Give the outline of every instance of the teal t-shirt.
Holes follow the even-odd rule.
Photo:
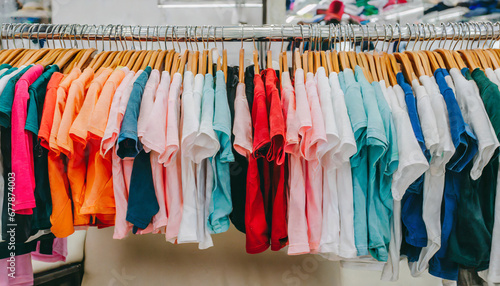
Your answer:
[[[22,76],[27,71],[33,66],[31,64],[23,69],[14,76],[10,78],[0,96],[0,125],[6,128],[9,128],[11,124],[11,118],[12,108],[15,92],[15,86],[17,82]]]
[[[215,185],[209,207],[209,225],[213,233],[219,233],[227,231],[229,227],[229,215],[232,210],[232,205],[230,183],[230,163],[235,161],[232,151],[231,138],[231,116],[227,96],[225,78],[223,71],[217,71],[216,76],[215,99],[214,115],[213,128],[220,144],[220,148],[216,155],[214,160],[216,169],[215,176]]]
[[[366,206],[367,197],[368,161],[366,143],[366,134],[368,121],[361,93],[361,88],[359,84],[355,79],[353,71],[349,69],[345,69],[344,71],[339,73],[339,80],[345,95],[345,99],[347,110],[355,137],[357,148],[357,153],[350,158],[353,184],[354,227],[355,243],[359,255],[368,255],[368,238],[367,215],[367,204]]]
[[[368,246],[370,254],[376,259],[380,261],[387,261],[388,255],[387,248],[382,237],[382,232],[379,230],[384,227],[384,223],[380,218],[375,206],[374,201],[379,194],[380,180],[379,171],[382,157],[387,150],[388,142],[385,132],[384,126],[373,87],[366,79],[360,66],[356,66],[355,71],[356,79],[360,85],[364,106],[367,116],[367,124],[366,141],[368,162],[368,177],[365,178],[367,186],[367,214],[368,234]],[[387,221],[388,227],[390,225]]]
[[[382,92],[379,82],[374,81],[372,85],[374,89],[379,111],[383,122],[384,128],[388,142],[387,150],[381,158],[379,166],[378,175],[380,178],[379,193],[372,198],[374,207],[369,210],[369,220],[370,231],[372,227],[378,232],[379,236],[373,236],[373,240],[378,239],[373,245],[384,245],[384,249],[376,253],[381,259],[380,252],[386,253],[391,238],[390,223],[393,211],[393,199],[391,190],[392,182],[392,176],[397,169],[399,164],[399,160],[397,136],[391,110]],[[370,220],[374,216],[378,218],[378,226]]]
[[[34,135],[37,136],[41,120],[43,109],[47,86],[53,73],[58,72],[60,68],[56,65],[53,65],[46,68],[44,72],[28,89],[30,97],[29,98],[25,128],[27,130],[33,132]]]

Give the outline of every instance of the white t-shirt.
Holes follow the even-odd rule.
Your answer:
[[[204,78],[197,77],[195,87],[196,97],[199,97],[201,91],[199,119],[199,125],[197,133],[189,152],[193,157],[193,162],[199,166],[196,168],[197,184],[197,200],[199,208],[197,213],[198,217],[198,221],[199,249],[205,249],[214,245],[207,225],[209,213],[209,205],[212,197],[212,193],[214,186],[214,171],[215,166],[212,165],[211,160],[219,150],[219,143],[214,131],[213,126],[215,95],[213,85],[213,76],[207,73]],[[203,80],[200,87],[199,80]]]
[[[431,152],[431,156],[430,168],[426,173],[424,180],[423,207],[423,218],[426,228],[428,243],[426,247],[422,248],[418,261],[409,263],[411,272],[413,276],[417,276],[423,273],[428,267],[429,261],[439,249],[441,245],[441,205],[444,191],[445,177],[445,169],[446,165],[451,158],[455,150],[451,137],[448,113],[443,96],[442,96],[434,78],[424,75],[419,78],[425,88],[430,100],[433,112],[436,119],[436,124],[439,135],[439,143],[435,149]]]
[[[483,169],[488,163],[492,157],[496,148],[499,146],[499,143],[484,106],[482,100],[473,83],[465,78],[458,69],[454,68],[449,71],[457,88],[456,93],[456,97],[465,121],[471,128],[476,136],[478,143],[478,151],[473,160],[473,166],[471,170],[470,175],[473,180],[477,180],[481,175]]]
[[[322,228],[319,252],[332,252],[338,256],[340,241],[340,221],[338,195],[336,178],[337,174],[337,164],[334,163],[336,149],[340,140],[335,119],[331,97],[331,90],[328,78],[326,76],[325,69],[321,66],[317,71],[315,78],[317,84],[320,103],[322,112],[326,135],[327,142],[318,147],[318,152],[322,158],[321,163],[323,170],[323,201],[322,214],[323,212]]]
[[[396,281],[399,276],[400,252],[402,239],[401,212],[401,200],[408,187],[428,169],[429,165],[422,151],[414,134],[406,106],[404,96],[404,92],[399,85],[386,88],[388,102],[392,110],[392,114],[397,136],[399,155],[399,163],[398,168],[393,175],[391,191],[393,196],[393,218],[391,222],[391,239],[389,245],[389,255],[387,263],[384,265],[381,279],[384,280]]]
[[[195,100],[194,95],[194,74],[190,71],[184,72],[183,91],[181,97],[181,126],[182,130],[181,141],[181,173],[182,183],[183,205],[183,211],[177,242],[180,243],[199,242],[198,235],[198,217],[197,210],[199,209],[197,203],[197,191],[196,176],[195,172],[196,168],[195,164],[191,158],[193,157],[189,149],[193,145],[199,126],[199,119],[201,99]]]
[[[354,155],[357,150],[353,132],[351,126],[350,119],[348,115],[344,97],[339,81],[337,73],[333,72],[329,74],[330,96],[338,134],[340,141],[334,153],[336,168],[334,172],[329,172],[327,176],[330,176],[335,179],[336,185],[333,190],[337,192],[337,196],[332,196],[332,203],[337,204],[339,220],[339,226],[338,233],[332,234],[326,239],[321,239],[320,251],[324,257],[332,260],[336,260],[340,257],[345,258],[356,258],[357,252],[354,241],[354,222],[352,174],[351,175],[350,157]]]

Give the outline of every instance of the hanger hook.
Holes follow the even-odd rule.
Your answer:
[[[41,24],[34,23],[36,24],[32,24],[28,30],[28,48],[31,49],[31,42],[32,32],[35,26],[39,26]]]
[[[399,37],[398,42],[396,49],[396,52],[399,52],[399,48],[401,41],[402,36],[401,27],[399,24],[400,23],[396,24],[396,26],[398,30]]]
[[[304,45],[304,40],[303,29],[303,25],[301,24],[300,26],[299,24],[301,36],[302,47],[302,51],[303,53]],[[300,49],[300,44],[299,46],[299,51]]]
[[[376,48],[378,44],[379,40],[379,34],[377,24],[374,25],[374,30],[376,34],[376,38],[374,46],[374,51],[376,51]]]

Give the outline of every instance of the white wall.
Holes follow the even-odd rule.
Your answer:
[[[54,24],[69,24],[73,23],[82,24],[97,24],[150,25],[235,25],[241,21],[257,25],[262,23],[262,13],[261,8],[246,8],[241,16],[237,15],[236,9],[232,8],[205,8],[201,9],[185,8],[159,8],[157,5],[157,0],[52,0],[52,8],[53,12],[52,19]]]

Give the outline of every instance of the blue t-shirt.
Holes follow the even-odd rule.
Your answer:
[[[441,247],[437,253],[432,257],[429,263],[429,273],[440,278],[451,280],[457,280],[459,267],[447,254],[450,235],[456,222],[457,206],[460,196],[461,176],[469,176],[469,168],[465,168],[477,152],[477,141],[469,126],[465,123],[453,91],[448,85],[445,78],[449,73],[443,69],[437,69],[434,75],[440,91],[444,98],[448,111],[452,140],[456,150],[453,156],[446,166],[445,185],[442,207],[442,220]]]
[[[138,139],[137,126],[142,96],[152,68],[148,66],[139,76],[133,84],[133,86],[124,116],[119,136],[117,140],[118,147],[117,154],[122,159],[128,157],[134,159],[130,182],[129,195],[126,219],[133,224],[133,233],[136,233],[138,229],[145,229],[151,221],[153,217],[159,210],[159,206],[154,188],[153,178],[150,159],[150,154],[144,151],[141,144]]]
[[[350,158],[353,184],[354,214],[354,224],[355,244],[359,255],[368,255],[368,233],[367,208],[366,204],[367,196],[368,164],[368,160],[366,142],[366,132],[368,121],[361,93],[361,88],[358,82],[357,82],[351,69],[346,69],[339,74],[339,81],[344,91],[347,110],[356,141],[357,149],[357,153]]]
[[[129,99],[123,119],[121,129],[117,141],[118,148],[117,153],[118,156],[123,159],[127,157],[134,158],[142,149],[142,145],[138,139],[138,133],[137,126],[142,96],[150,74],[152,69],[148,66],[138,77],[134,83]]]
[[[404,239],[401,248],[401,253],[405,254],[411,262],[417,261],[420,254],[421,248],[427,246],[427,236],[425,224],[423,220],[423,193],[424,175],[422,175],[410,185],[402,199],[401,204],[401,213]],[[396,75],[398,83],[404,91],[407,110],[414,133],[418,143],[425,157],[429,161],[430,157],[430,153],[425,144],[423,133],[418,115],[416,98],[411,87],[406,81],[401,72]]]
[[[213,233],[219,233],[227,231],[229,227],[229,215],[232,211],[232,207],[230,183],[230,163],[234,161],[234,156],[232,152],[231,137],[231,116],[227,96],[225,78],[223,71],[217,71],[216,76],[215,102],[213,128],[219,141],[220,148],[216,155],[214,160],[216,169],[215,176],[215,186],[212,195],[212,199],[209,206],[209,224],[210,228]]]

